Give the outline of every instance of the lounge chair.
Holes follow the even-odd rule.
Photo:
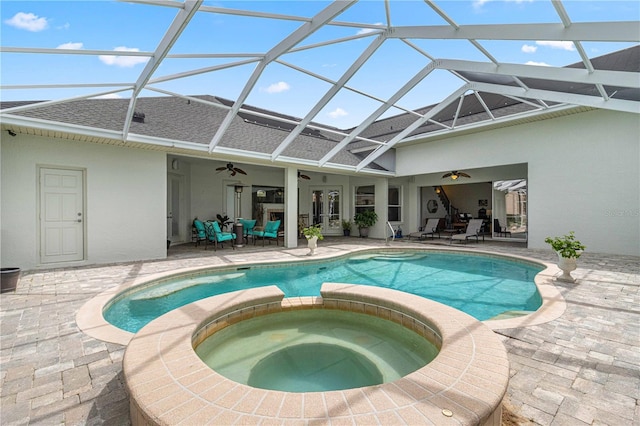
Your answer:
[[[275,221],[268,221],[262,229],[259,229],[259,227],[255,227],[253,232],[254,242],[254,246],[257,238],[261,238],[263,247],[265,244],[265,240],[268,239],[270,244],[272,238],[276,240],[276,245],[278,245],[279,234],[280,220]]]
[[[502,227],[500,224],[499,219],[494,219],[494,233],[499,237],[503,235],[505,238],[507,235],[511,238],[511,233],[506,227]]]
[[[219,243],[223,248],[223,242],[230,241],[233,249],[235,250],[235,246],[236,234],[231,232],[223,232],[220,227],[219,223],[216,221],[209,221],[204,223],[204,225],[207,238],[207,245],[204,246],[206,251],[207,246],[211,242],[214,246],[214,251],[217,251],[217,247]]]
[[[465,232],[465,233],[451,235],[450,244],[455,240],[458,240],[467,242],[469,238],[475,238],[478,243],[479,239],[478,238],[481,234],[484,242],[484,235],[481,231],[484,219],[470,219]]]
[[[415,238],[422,239],[430,235],[432,239],[435,238],[436,233],[439,239],[440,237],[440,233],[438,227],[440,219],[436,218],[431,218],[426,221],[425,227],[421,227],[419,231],[408,234],[406,238]]]

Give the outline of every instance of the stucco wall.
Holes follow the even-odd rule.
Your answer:
[[[455,170],[473,170],[471,182],[487,178],[479,175],[483,168],[522,163],[527,164],[528,195],[529,248],[549,248],[543,241],[546,236],[563,234],[573,229],[589,251],[595,252],[640,255],[640,151],[639,146],[640,124],[639,115],[598,110],[548,120],[461,136],[419,145],[397,148],[397,168],[402,174],[417,175],[431,173],[421,181],[426,185],[442,184],[437,172]],[[489,180],[513,178],[495,174]]]
[[[75,264],[89,264],[164,258],[166,254],[166,154],[157,152],[44,138],[19,134],[15,137],[2,137],[2,204],[1,208],[2,266],[17,266],[23,269],[32,269],[39,266],[38,197],[38,166],[47,166],[84,169],[86,174],[85,202],[86,250],[86,260]],[[47,264],[46,267],[65,266],[69,264]]]

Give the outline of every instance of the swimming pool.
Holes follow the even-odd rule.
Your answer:
[[[463,311],[480,320],[486,320],[511,311],[535,311],[543,303],[534,282],[534,276],[544,268],[537,264],[477,254],[429,251],[383,251],[359,253],[333,260],[307,261],[294,264],[247,265],[212,273],[184,276],[134,288],[119,295],[106,305],[103,315],[106,320],[120,329],[135,332],[157,317],[176,308],[206,297],[238,290],[277,284],[287,297],[306,296],[318,296],[323,282],[336,282],[377,286],[395,289],[431,299]]]

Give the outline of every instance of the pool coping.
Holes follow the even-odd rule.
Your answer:
[[[484,324],[469,315],[450,307],[422,297],[390,289],[349,284],[324,283],[319,297],[284,298],[284,294],[275,285],[223,294],[200,300],[176,309],[150,322],[134,336],[125,352],[123,369],[130,400],[132,425],[181,424],[250,424],[299,422],[303,424],[347,423],[352,424],[461,424],[500,425],[502,402],[509,382],[509,363],[506,349],[496,334]],[[233,323],[264,314],[298,309],[339,309],[374,315],[400,324],[441,343],[440,351],[434,360],[422,368],[395,381],[375,386],[337,391],[298,393],[264,390],[237,383],[223,377],[207,366],[196,354],[194,346],[212,333]]]
[[[104,319],[102,313],[115,296],[121,293],[146,284],[152,281],[162,280],[176,276],[215,271],[234,270],[245,265],[279,265],[289,263],[335,259],[358,253],[389,251],[399,251],[450,252],[485,256],[518,261],[542,266],[545,268],[536,275],[534,282],[542,299],[542,306],[536,311],[526,315],[503,319],[495,319],[482,321],[489,327],[494,330],[526,327],[541,324],[559,318],[566,309],[566,301],[554,284],[556,276],[561,272],[557,265],[522,256],[500,254],[474,249],[440,247],[434,248],[394,247],[374,247],[348,246],[346,252],[318,253],[312,257],[304,256],[284,261],[265,260],[257,261],[239,261],[232,264],[183,268],[174,271],[151,274],[114,287],[103,292],[89,300],[81,307],[76,315],[76,322],[80,330],[92,337],[107,342],[126,345],[133,339],[134,333],[117,328]]]

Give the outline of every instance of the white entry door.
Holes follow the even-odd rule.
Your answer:
[[[40,168],[40,257],[41,263],[67,262],[84,260],[84,223],[85,219],[84,206],[84,172],[80,170],[75,170]]]
[[[183,223],[184,219],[182,214],[183,210],[184,196],[184,176],[171,173],[169,173],[167,183],[167,240],[169,240],[173,243],[185,241],[185,236]]]

